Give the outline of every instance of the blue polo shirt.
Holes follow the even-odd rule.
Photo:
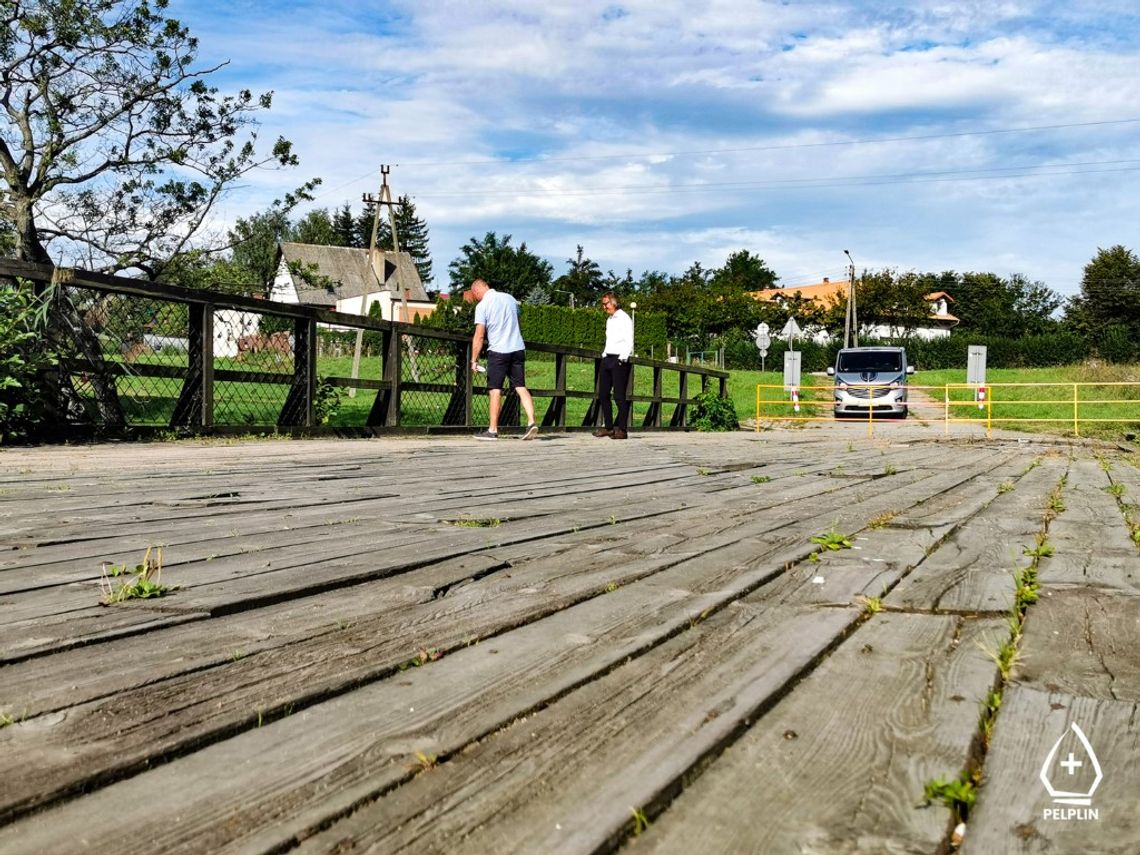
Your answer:
[[[475,312],[475,323],[484,325],[486,329],[487,350],[500,353],[508,353],[524,350],[525,346],[518,323],[519,309],[517,301],[509,294],[489,289],[478,303]]]

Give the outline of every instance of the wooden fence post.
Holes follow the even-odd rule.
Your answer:
[[[171,417],[171,426],[211,428],[214,424],[214,306],[210,303],[193,303],[188,306],[188,364],[183,386]]]

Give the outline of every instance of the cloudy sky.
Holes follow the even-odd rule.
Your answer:
[[[447,286],[447,265],[471,236],[512,234],[563,272],[578,243],[604,269],[682,273],[694,260],[713,268],[739,248],[760,255],[788,286],[844,276],[847,248],[860,269],[1020,273],[1070,295],[1097,248],[1121,244],[1140,252],[1140,12],[1135,0],[918,0],[906,3],[727,0],[482,0],[172,0],[170,9],[202,40],[201,60],[231,62],[214,80],[219,87],[275,91],[273,110],[263,116],[262,139],[284,135],[294,142],[302,166],[293,172],[261,174],[229,199],[222,213],[229,220],[252,213],[312,175],[324,180],[314,207],[360,206],[361,194],[377,191],[380,163],[392,164],[392,190],[411,195],[430,229],[437,286]]]

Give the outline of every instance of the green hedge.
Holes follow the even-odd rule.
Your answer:
[[[1085,339],[1073,333],[1059,332],[1046,335],[1013,338],[967,334],[955,335],[927,341],[916,338],[889,341],[861,339],[861,346],[900,345],[906,347],[909,363],[920,370],[930,370],[966,367],[968,347],[974,344],[987,347],[987,368],[1041,367],[1079,363],[1090,355],[1090,347]],[[761,367],[759,353],[750,337],[742,333],[738,335],[727,335],[718,340],[716,346],[725,348],[726,368],[755,370]],[[821,344],[808,340],[796,341],[796,349],[802,352],[800,369],[805,372],[822,371],[833,364],[841,343],[837,341]],[[782,340],[773,340],[764,364],[770,370],[782,370],[784,352],[788,349]]]
[[[525,304],[520,305],[520,327],[525,341],[576,347],[591,350],[601,350],[605,342],[605,324],[608,316],[599,309],[572,309],[562,306]],[[663,352],[667,338],[666,333],[665,316],[658,313],[641,313],[636,317],[635,330],[635,349],[639,354],[647,355],[651,347]]]

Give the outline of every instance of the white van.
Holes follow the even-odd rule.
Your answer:
[[[875,415],[894,416],[905,419],[908,413],[907,394],[907,377],[914,373],[914,367],[907,364],[905,348],[899,347],[859,347],[839,349],[834,367],[827,367],[827,375],[834,377],[834,413],[837,418],[849,415],[867,416],[872,409]]]

